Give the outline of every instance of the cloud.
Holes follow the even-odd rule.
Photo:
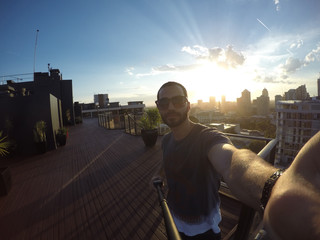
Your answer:
[[[134,67],[130,67],[126,69],[125,72],[129,74],[131,77],[133,74]]]
[[[245,59],[245,57],[241,54],[243,53],[238,53],[233,50],[232,46],[229,45],[227,48],[226,53],[226,62],[228,62],[230,66],[235,67],[244,63]]]
[[[231,68],[235,68],[238,66],[243,64],[246,58],[240,53],[235,51],[232,46],[227,46],[226,49],[221,48],[217,47],[211,49],[198,45],[192,47],[188,46],[185,46],[180,50],[192,56],[197,60],[205,60],[215,62],[220,66],[227,69],[231,67]],[[158,74],[172,72],[182,72],[192,70],[202,65],[198,61],[197,63],[186,65],[181,65],[167,64],[159,66],[153,67],[149,73],[141,74],[137,74],[136,77],[142,77],[158,75]],[[129,68],[125,71],[129,74],[132,75],[133,68]]]
[[[320,45],[318,45],[317,48],[316,48],[312,50],[307,54],[303,60],[297,59],[299,58],[289,57],[284,64],[279,67],[283,70],[283,74],[286,75],[289,73],[293,73],[303,67],[305,67],[311,63],[311,62],[320,61]]]
[[[304,65],[304,62],[299,60],[299,59],[291,57],[290,57],[285,61],[287,62],[283,65],[282,66],[283,71],[286,73],[292,73],[294,72]]]
[[[198,64],[182,65],[164,64],[166,65],[157,66],[152,68],[150,72],[146,73],[142,73],[136,74],[137,79],[138,78],[150,76],[153,76],[165,73],[174,72],[179,72],[188,71],[196,68],[201,65]]]
[[[287,80],[284,79],[288,79],[288,76],[283,75],[283,76],[279,77],[282,79],[278,79],[278,77],[274,76],[265,76],[263,77],[259,75],[257,75],[254,80],[254,81],[263,83],[278,84],[280,83],[285,84],[294,84],[295,82]]]
[[[238,66],[243,64],[245,60],[245,58],[241,52],[236,52],[231,45],[227,46],[226,49],[225,49],[218,47],[211,48],[211,49],[197,45],[192,47],[188,46],[183,47],[181,51],[185,52],[193,56],[197,59],[206,60],[210,61],[215,62],[220,66],[225,67],[223,68],[228,68],[230,67],[235,68]]]
[[[280,0],[274,0],[275,5],[276,7],[276,11],[280,11]]]
[[[188,46],[184,46],[181,51],[184,52],[185,52],[193,56],[201,58],[202,57],[204,57],[208,55],[208,49],[204,47],[197,45],[196,45],[192,47]]]
[[[297,40],[297,41],[293,43],[290,45],[290,49],[296,49],[300,48],[303,44],[303,40]]]
[[[312,50],[312,51],[307,54],[304,60],[305,64],[305,66],[312,62],[317,61],[315,60],[320,61],[320,45],[318,46],[317,47],[317,48]]]
[[[223,54],[223,50],[224,51],[222,48],[214,47],[216,48],[208,49],[209,56],[209,60],[214,61],[220,60],[218,59],[221,58]]]
[[[155,72],[165,72],[182,71],[186,71],[194,69],[200,65],[198,64],[184,65],[176,66],[171,64],[168,64],[164,65],[152,68],[152,71]]]

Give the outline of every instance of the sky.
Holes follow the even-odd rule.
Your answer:
[[[180,82],[188,89],[190,103],[193,103],[200,99],[206,102],[213,95],[218,102],[223,94],[228,101],[236,101],[244,89],[250,90],[252,100],[261,95],[264,88],[268,90],[270,98],[305,84],[310,96],[317,96],[317,80],[320,76],[320,0],[129,0],[58,0],[54,1],[42,0],[0,0],[0,84],[4,84],[5,80],[32,81],[32,76],[25,73],[48,72],[48,65],[59,69],[64,79],[73,79],[73,99],[82,103],[92,103],[94,94],[108,94],[110,102],[118,102],[122,105],[126,105],[128,101],[143,101],[148,106],[153,106],[157,92],[163,83],[170,81]]]

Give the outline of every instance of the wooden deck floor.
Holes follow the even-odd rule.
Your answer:
[[[140,137],[131,136],[120,130],[107,130],[98,126],[97,119],[86,119],[84,123],[70,128],[69,137],[67,145],[41,155],[13,161],[11,162],[12,187],[8,195],[0,198],[0,239],[71,239],[166,239],[166,233],[156,191],[150,184],[150,179],[162,156],[159,138],[155,148],[145,148]],[[221,227],[223,237],[236,224],[239,211],[239,204],[227,199],[222,199],[222,208],[223,220]]]

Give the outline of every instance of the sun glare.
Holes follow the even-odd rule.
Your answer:
[[[210,97],[212,96],[216,98],[216,101],[220,101],[222,96],[226,96],[226,101],[236,101],[236,97],[237,98],[241,96],[241,92],[245,89],[248,84],[247,80],[243,79],[242,75],[238,69],[228,69],[218,66],[215,63],[209,62],[205,64],[189,73],[184,76],[186,86],[189,92],[189,99],[191,103],[195,103],[199,100],[203,100],[204,102],[208,102]]]

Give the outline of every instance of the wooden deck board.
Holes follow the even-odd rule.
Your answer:
[[[12,178],[12,187],[8,195],[0,198],[0,239],[126,239],[148,239],[162,240],[166,239],[166,232],[157,194],[149,182],[154,172],[161,160],[160,138],[154,148],[146,148],[140,138],[126,134],[121,130],[108,130],[98,127],[97,119],[86,119],[83,124],[70,128],[67,145],[41,155],[25,158],[13,159],[10,163]],[[222,209],[223,219],[221,227],[223,237],[236,224],[240,205],[228,200],[222,199]]]

